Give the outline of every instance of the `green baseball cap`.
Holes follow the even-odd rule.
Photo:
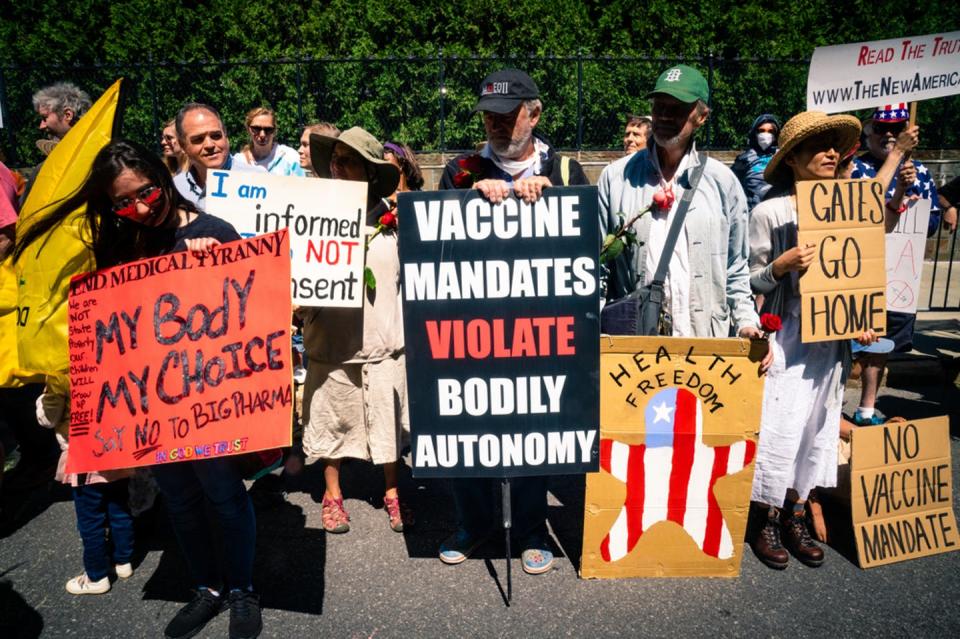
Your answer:
[[[691,103],[701,100],[706,104],[709,100],[709,89],[706,79],[696,68],[680,64],[665,70],[658,78],[654,89],[644,97],[651,98],[656,94],[666,94],[686,103]]]

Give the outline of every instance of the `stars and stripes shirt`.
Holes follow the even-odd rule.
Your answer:
[[[940,223],[940,208],[935,181],[927,168],[915,158],[913,162],[916,169],[917,177],[913,184],[906,189],[905,196],[909,197],[915,195],[931,201],[931,210],[928,235],[935,233]],[[859,179],[875,178],[884,161],[868,153],[854,159],[854,169],[850,178]],[[895,173],[886,191],[886,199],[892,199],[897,185],[898,173]]]

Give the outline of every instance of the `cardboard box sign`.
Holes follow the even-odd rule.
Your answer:
[[[885,202],[882,184],[877,180],[823,180],[797,182],[798,246],[813,244],[816,248],[815,260],[799,280],[801,296],[801,338],[804,343],[853,338],[870,328],[880,335],[886,334],[886,282],[885,239],[883,222]]]
[[[767,350],[766,342],[734,339],[690,339],[655,337],[602,337],[601,342],[601,393],[600,472],[587,474],[581,576],[585,578],[738,576],[750,496],[764,382],[758,375],[759,362]]]
[[[222,244],[200,258],[186,251],[146,259],[78,276],[72,279],[69,300],[69,337],[71,398],[67,472],[90,472],[210,458],[289,446],[291,438],[292,396],[289,277],[290,269],[288,233],[283,230],[253,238]]]
[[[951,453],[948,417],[933,418],[854,429],[852,436],[851,482],[850,488],[852,517],[860,567],[867,568],[957,550],[960,544],[953,507]]]
[[[291,271],[290,284],[293,303],[303,306],[358,308],[362,306],[364,290],[363,277],[365,237],[374,231],[366,222],[367,182],[272,175],[261,171],[217,171],[211,171],[206,202],[207,212],[230,222],[244,238],[284,229],[289,231]]]

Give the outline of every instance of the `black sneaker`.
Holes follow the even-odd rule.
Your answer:
[[[229,595],[230,616],[229,633],[230,639],[255,639],[262,632],[262,622],[259,595],[251,591],[239,590],[232,590]]]
[[[212,594],[208,589],[200,589],[194,598],[179,611],[167,626],[165,630],[165,636],[169,639],[188,639],[199,633],[206,624],[220,613],[225,605],[222,597]]]

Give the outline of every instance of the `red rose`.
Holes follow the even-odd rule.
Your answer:
[[[397,217],[395,213],[391,211],[388,211],[381,216],[379,220],[380,225],[386,228],[396,228],[397,224]]]
[[[472,186],[474,182],[472,174],[467,171],[461,171],[453,176],[453,182],[455,187],[460,188],[468,188]]]
[[[654,194],[652,198],[653,205],[659,209],[664,210],[669,210],[673,205],[675,198],[672,189],[668,190],[661,189]]]
[[[464,158],[458,161],[460,168],[467,172],[478,176],[483,171],[484,165],[482,157],[476,154]]]
[[[760,321],[761,327],[765,333],[772,333],[782,329],[782,322],[779,315],[768,313],[761,314]]]

